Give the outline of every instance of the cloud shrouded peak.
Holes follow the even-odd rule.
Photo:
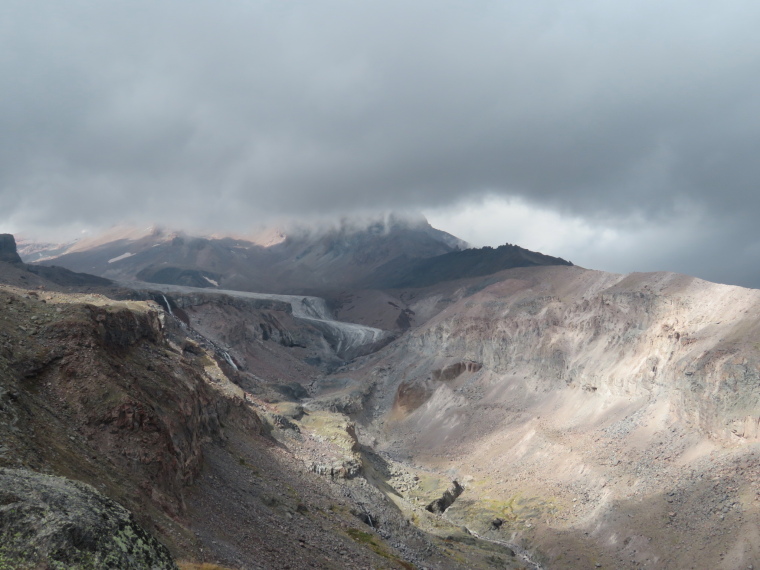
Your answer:
[[[524,203],[590,224],[670,223],[685,210],[702,212],[716,228],[746,228],[749,245],[759,242],[751,217],[758,204],[760,127],[755,108],[760,86],[760,53],[754,27],[760,8],[754,3],[644,2],[631,7],[583,0],[577,3],[457,2],[379,3],[319,2],[195,2],[181,5],[165,2],[9,2],[0,7],[0,71],[6,79],[0,104],[0,225],[14,230],[78,225],[108,225],[128,219],[173,225],[244,230],[274,218],[339,216],[359,212],[440,209],[493,196]],[[726,231],[726,247],[736,244]]]

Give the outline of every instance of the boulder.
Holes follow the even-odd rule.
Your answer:
[[[21,469],[0,469],[0,566],[10,568],[30,568],[131,569],[178,570],[167,548],[140,526],[130,512],[89,485],[64,478]]]
[[[446,511],[464,491],[464,487],[461,486],[458,481],[454,480],[449,487],[443,494],[442,497],[433,501],[426,506],[426,510],[432,513],[440,514]]]

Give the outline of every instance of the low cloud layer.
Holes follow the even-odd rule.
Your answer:
[[[608,2],[366,2],[277,2],[7,1],[0,6],[0,72],[4,78],[0,104],[0,227],[24,231],[106,225],[127,219],[237,231],[275,217],[321,216],[393,210],[440,212],[477,205],[489,196],[556,216],[567,229],[578,224],[602,235],[607,227],[624,237],[630,257],[728,282],[760,286],[760,274],[748,267],[760,260],[760,233],[753,219],[760,206],[760,115],[755,111],[760,90],[760,45],[755,38],[760,5],[751,2],[643,1],[627,7]],[[514,233],[502,241],[520,242]]]

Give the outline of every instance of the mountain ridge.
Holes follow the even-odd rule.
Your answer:
[[[62,253],[58,245],[51,249],[55,256],[39,259],[38,264],[56,263],[75,271],[91,273],[119,281],[140,281],[198,287],[277,293],[303,293],[365,288],[372,289],[430,286],[436,282],[490,274],[512,267],[570,263],[563,260],[507,244],[496,248],[471,249],[461,240],[434,228],[424,219],[410,221],[391,217],[359,227],[345,222],[337,227],[315,228],[297,228],[289,233],[276,232],[263,235],[259,242],[216,234],[212,237],[193,236],[152,227],[139,231],[128,229],[78,243]],[[42,250],[32,243],[21,250],[38,257]]]
[[[426,287],[442,282],[465,278],[491,275],[507,269],[522,267],[546,265],[574,265],[562,259],[531,251],[512,244],[506,244],[495,248],[488,246],[479,249],[471,248],[422,259],[397,258],[382,265],[362,283],[383,289],[390,288]]]

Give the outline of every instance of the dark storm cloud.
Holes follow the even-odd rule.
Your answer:
[[[760,46],[755,38],[760,6],[752,2],[646,1],[629,4],[582,0],[578,2],[336,2],[84,1],[56,2],[6,0],[0,8],[0,205],[0,222],[43,226],[72,222],[107,223],[128,218],[235,227],[270,216],[444,206],[487,193],[522,197],[530,202],[589,220],[631,220],[636,216],[665,221],[685,202],[721,223],[748,227],[759,205],[760,153]]]

